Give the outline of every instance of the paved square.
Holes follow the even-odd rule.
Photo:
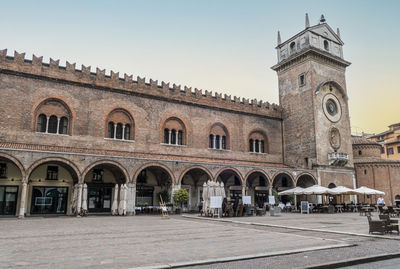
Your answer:
[[[113,217],[109,216],[98,216],[81,218],[72,217],[11,219],[0,219],[1,228],[0,235],[0,268],[129,268],[142,266],[237,256],[280,251],[341,244],[339,241],[285,233],[272,232],[267,230],[257,230],[250,227],[238,227],[233,224],[226,224],[203,221],[196,221],[175,217],[165,220],[158,216]],[[253,220],[263,219],[254,217]]]

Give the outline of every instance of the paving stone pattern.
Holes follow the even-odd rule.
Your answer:
[[[242,255],[338,244],[340,241],[320,239],[316,237],[254,229],[232,225],[225,225],[204,221],[189,221],[179,217],[164,220],[159,216],[145,216],[125,217],[97,216],[81,218],[71,217],[47,218],[27,218],[23,220],[11,219],[0,219],[0,242],[0,268],[129,268],[141,266],[236,256]]]

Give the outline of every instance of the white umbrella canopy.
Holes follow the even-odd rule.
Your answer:
[[[358,194],[360,193],[355,190],[342,186],[337,186],[337,187],[330,189],[335,194],[339,195],[340,194],[347,194],[351,195]]]
[[[383,195],[386,193],[378,190],[373,189],[363,186],[354,190],[357,194],[376,195]]]
[[[118,211],[119,215],[126,215],[126,204],[127,188],[126,184],[122,184],[120,190],[120,199]]]
[[[314,185],[310,187],[304,189],[302,194],[311,195],[316,195],[331,194],[335,194],[331,189],[318,185]]]
[[[300,187],[294,187],[296,188],[289,189],[278,193],[278,195],[299,195],[303,194],[304,188]]]
[[[119,189],[118,186],[118,184],[116,184],[114,190],[114,194],[112,206],[111,211],[112,211],[112,215],[116,215],[118,211],[118,201],[117,201]]]
[[[87,211],[88,207],[87,206],[87,184],[85,183],[83,187],[82,198],[82,209],[83,211]]]
[[[220,184],[221,196],[224,198],[226,198],[225,187],[224,189],[224,184],[222,181]]]

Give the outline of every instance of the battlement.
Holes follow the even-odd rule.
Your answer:
[[[82,65],[81,69],[77,69],[76,64],[67,62],[65,66],[60,66],[60,60],[53,60],[51,57],[48,63],[43,62],[43,57],[32,56],[32,59],[25,59],[25,53],[19,53],[15,51],[13,56],[7,56],[7,49],[0,50],[0,73],[5,71],[66,81],[92,87],[101,87],[113,90],[132,92],[142,95],[152,96],[191,104],[201,105],[240,112],[248,113],[281,119],[281,107],[276,104],[272,104],[255,99],[251,100],[243,98],[215,92],[205,91],[190,87],[173,84],[167,83],[163,81],[160,83],[156,80],[142,78],[138,76],[136,80],[133,79],[133,75],[124,74],[122,78],[118,72],[110,71],[109,75],[105,75],[107,70],[96,68],[96,72],[92,72],[91,66],[86,66]]]

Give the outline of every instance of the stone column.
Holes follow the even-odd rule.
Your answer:
[[[246,186],[244,185],[242,185],[242,199],[244,195],[245,197],[246,195]]]
[[[213,149],[216,149],[216,135],[213,135]]]
[[[257,152],[262,153],[261,146],[262,146],[261,141],[258,142],[259,146],[259,151]]]
[[[222,149],[222,136],[220,136],[219,145],[219,149]]]
[[[256,152],[256,147],[255,144],[256,146],[256,142],[257,141],[253,140],[253,152]]]
[[[175,144],[178,145],[178,131],[175,131]]]
[[[169,130],[169,137],[168,144],[172,144],[172,139],[171,141],[172,137],[172,130]]]
[[[117,124],[114,124],[114,134],[113,138],[116,139],[116,136]]]
[[[57,118],[57,127],[56,134],[59,134],[59,130],[60,122],[61,118]]]
[[[269,196],[270,196],[274,195],[272,193],[272,186],[270,186],[269,189]]]
[[[77,205],[76,214],[79,215],[81,210],[82,204],[82,194],[83,188],[82,190],[83,185],[84,184],[80,183],[78,185],[78,192]]]
[[[20,198],[20,206],[18,218],[24,218],[25,214],[26,195],[27,193],[27,183],[25,182],[22,183],[22,188]]]
[[[50,117],[46,116],[46,131],[44,132],[48,133],[49,123],[49,118]]]
[[[125,140],[125,125],[123,125],[122,132],[122,140]]]

